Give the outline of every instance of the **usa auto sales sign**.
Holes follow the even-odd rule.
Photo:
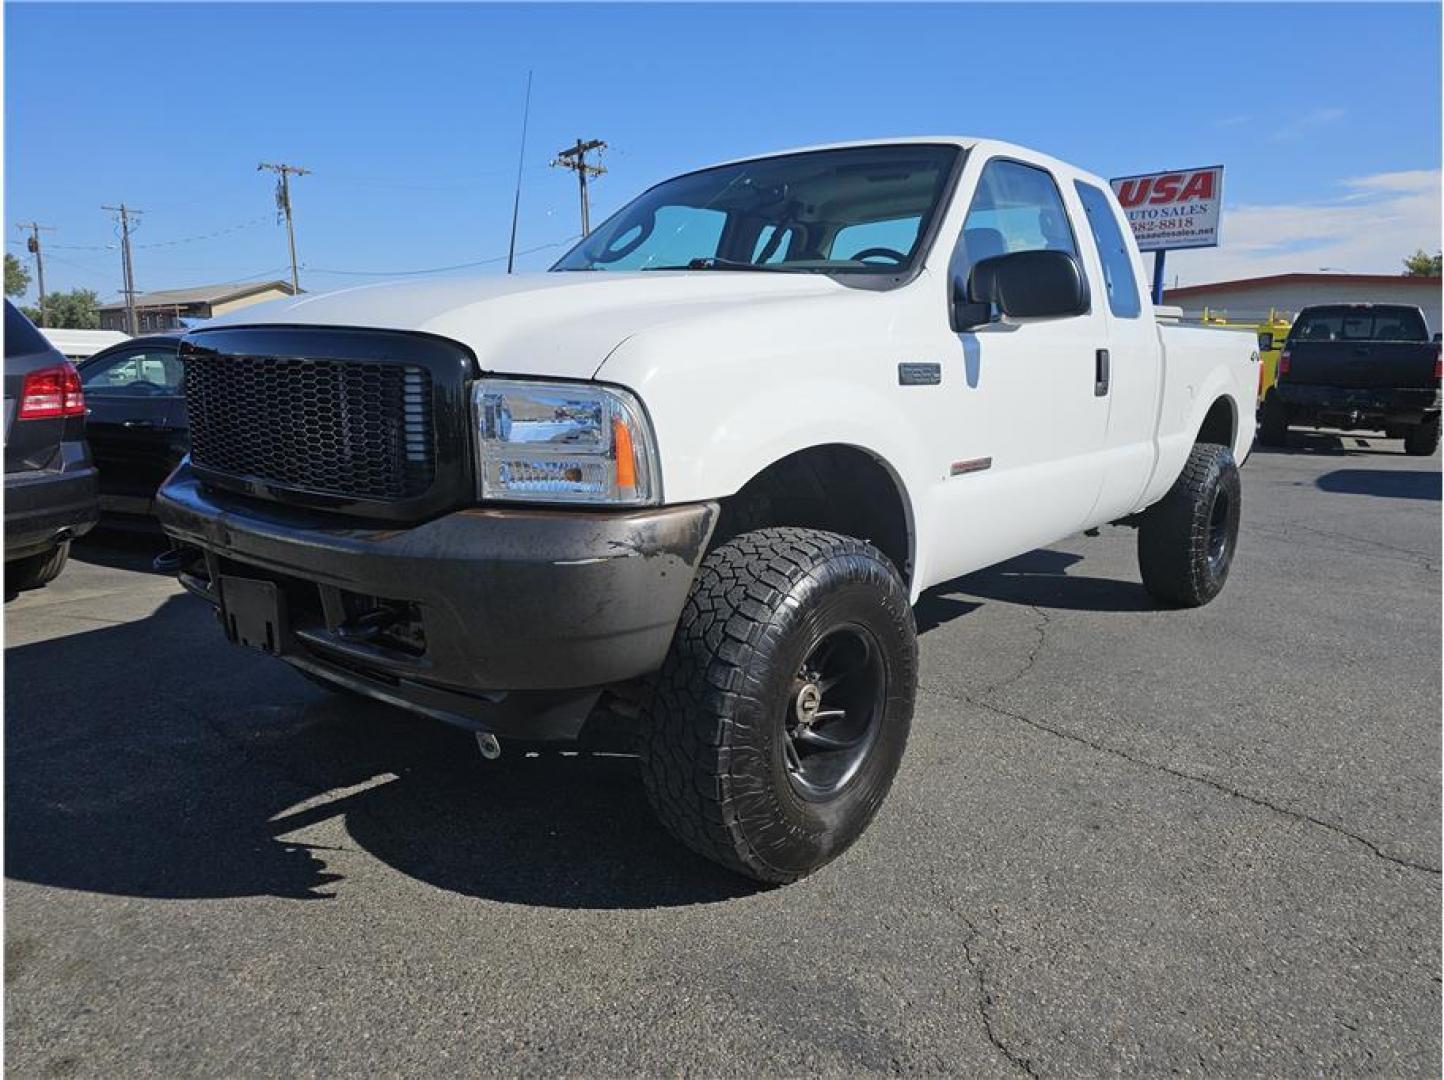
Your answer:
[[[1215,166],[1112,179],[1110,183],[1125,213],[1141,251],[1151,251],[1218,246],[1219,228],[1223,181],[1223,166]]]

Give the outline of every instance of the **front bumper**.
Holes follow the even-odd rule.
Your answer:
[[[271,651],[294,665],[379,698],[474,728],[541,739],[572,736],[602,688],[658,669],[718,516],[716,502],[624,512],[470,508],[407,528],[387,527],[233,495],[205,486],[183,465],[159,492],[155,509],[167,533],[205,554],[182,571],[183,584],[221,607],[224,576],[271,581],[284,599],[285,629]],[[376,611],[392,623],[375,633]]]
[[[8,473],[5,477],[5,557],[7,561],[47,551],[62,540],[82,536],[94,526],[99,516],[97,493],[97,471],[92,465],[60,470],[30,470]]]

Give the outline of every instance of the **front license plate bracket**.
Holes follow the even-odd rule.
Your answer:
[[[228,638],[234,643],[272,654],[281,652],[285,628],[284,595],[273,581],[221,575],[220,580],[221,608],[223,621]]]

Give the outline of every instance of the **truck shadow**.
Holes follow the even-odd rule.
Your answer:
[[[1440,501],[1441,497],[1441,474],[1439,470],[1337,469],[1319,476],[1314,483],[1319,489],[1328,493],[1362,495],[1399,499]]]
[[[721,901],[758,890],[675,844],[652,818],[633,759],[618,757],[508,756],[484,763],[468,734],[385,706],[326,695],[270,659],[238,652],[224,642],[202,603],[177,595],[147,619],[8,649],[5,741],[6,875],[14,880],[121,895],[162,898],[273,896],[303,900],[346,897],[347,880],[371,856],[402,873],[457,893],[513,903],[568,908],[640,908]],[[304,829],[337,818],[342,824],[339,851],[316,845]]]
[[[1083,561],[1083,556],[1049,549],[1038,549],[987,569],[929,588],[914,609],[920,634],[965,615],[981,606],[979,602],[963,598],[977,598],[1028,607],[1099,612],[1147,612],[1157,608],[1140,583],[1067,574],[1068,569]]]

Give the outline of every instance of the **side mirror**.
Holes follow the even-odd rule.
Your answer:
[[[989,322],[993,306],[1006,317],[1021,319],[1060,317],[1085,314],[1090,308],[1087,284],[1077,259],[1069,253],[1050,250],[1035,250],[1006,254],[982,260],[973,267],[963,288],[955,280],[951,322],[956,332]]]

